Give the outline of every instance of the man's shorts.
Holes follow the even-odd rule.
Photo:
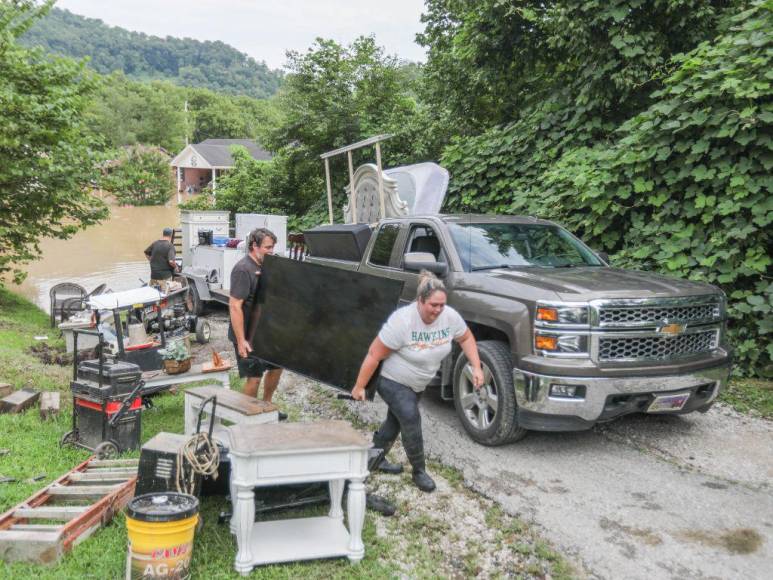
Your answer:
[[[267,371],[278,369],[279,367],[260,358],[253,352],[248,353],[247,357],[240,357],[235,344],[234,346],[239,374],[240,378],[260,378]]]

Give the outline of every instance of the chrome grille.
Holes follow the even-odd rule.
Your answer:
[[[604,361],[627,360],[663,360],[710,352],[717,348],[718,332],[715,328],[711,330],[673,336],[612,337],[603,337],[599,339],[599,360]]]
[[[654,306],[630,307],[599,307],[599,321],[601,326],[633,325],[660,324],[667,320],[671,322],[682,322],[711,321],[720,317],[720,307],[718,303],[709,303],[698,305],[661,307]]]

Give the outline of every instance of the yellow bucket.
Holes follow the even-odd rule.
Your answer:
[[[127,525],[129,541],[126,575],[127,580],[169,579],[182,580],[191,578],[190,566],[195,528],[198,521],[198,500],[193,496],[172,492],[144,494],[135,498],[127,506]]]

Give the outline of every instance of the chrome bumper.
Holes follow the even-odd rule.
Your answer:
[[[727,385],[731,368],[730,360],[721,366],[687,374],[656,377],[637,377],[603,378],[587,377],[573,378],[569,377],[540,375],[513,368],[513,374],[517,404],[524,411],[546,415],[576,417],[589,422],[597,421],[604,411],[607,399],[611,395],[639,394],[676,391],[713,383],[715,388],[706,403],[712,402]],[[553,384],[585,386],[585,393],[583,398],[550,397],[550,388]]]

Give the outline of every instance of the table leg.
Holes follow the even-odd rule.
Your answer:
[[[329,480],[329,490],[331,506],[330,505],[329,517],[341,520],[343,519],[342,498],[345,480],[341,479]]]
[[[364,555],[364,545],[362,541],[362,532],[364,524],[366,498],[364,481],[364,477],[350,479],[348,491],[347,510],[350,538],[348,559],[352,562],[357,562],[363,559]]]
[[[236,500],[234,504],[232,517],[236,522],[236,536],[238,549],[235,561],[235,570],[241,574],[246,576],[250,573],[253,567],[253,556],[251,552],[251,539],[255,515],[254,492],[252,486],[241,487],[236,485]]]
[[[226,370],[223,376],[222,383],[224,388],[230,390],[230,373]]]
[[[237,517],[236,507],[237,503],[237,489],[233,482],[233,478],[232,476],[229,482],[229,489],[231,501],[231,515],[229,523],[229,529],[231,534],[236,535],[237,533],[237,527],[236,523]]]
[[[184,398],[184,433],[187,435],[191,435],[195,429],[195,421],[193,403],[193,397],[185,393]]]

